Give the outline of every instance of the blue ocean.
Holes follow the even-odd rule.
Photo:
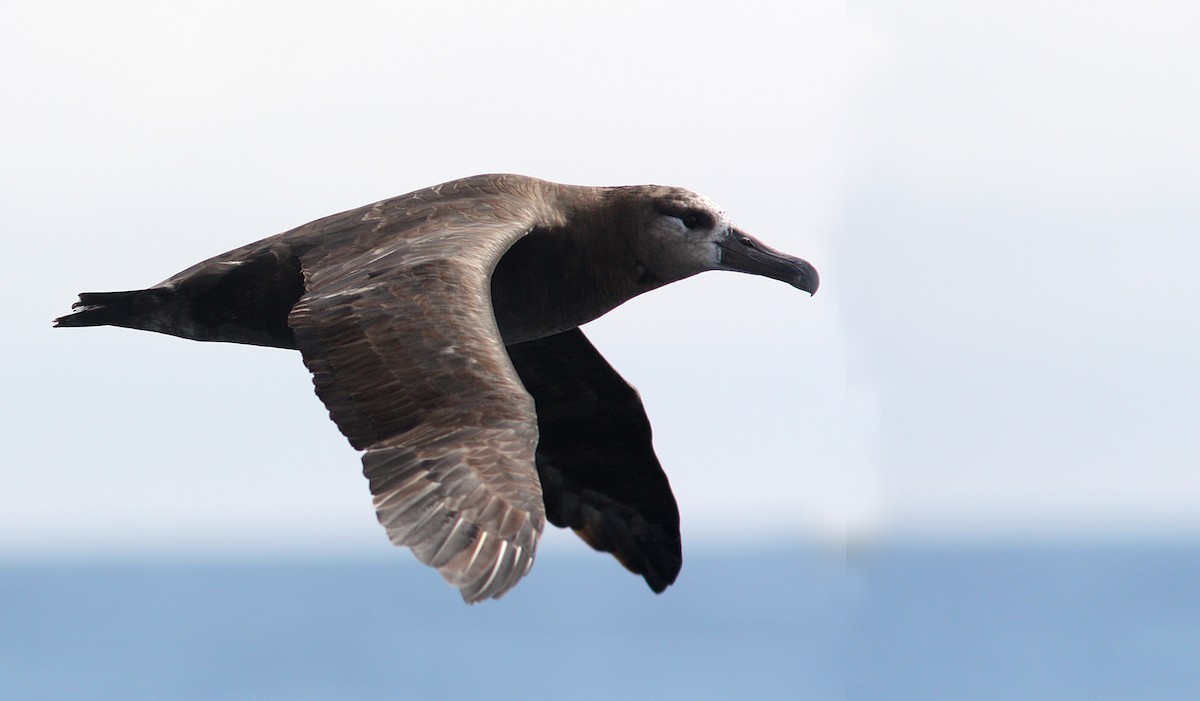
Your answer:
[[[245,557],[183,561],[56,563],[0,562],[0,699],[606,699],[858,699],[1179,700],[1200,698],[1200,544],[1143,543],[1114,545],[889,545],[849,552],[802,546],[688,553],[679,583],[658,597],[603,555],[543,552],[529,577],[503,599],[468,607],[437,576],[400,551],[388,559],[260,560]]]

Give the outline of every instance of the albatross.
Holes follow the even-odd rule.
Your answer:
[[[664,186],[591,187],[564,185],[518,175],[483,175],[460,179],[327,217],[200,262],[146,290],[81,294],[71,313],[54,321],[59,328],[112,325],[194,339],[298,349],[330,417],[361,456],[378,519],[394,544],[409,547],[420,561],[435,568],[470,604],[505,594],[530,570],[545,521],[575,531],[591,548],[609,553],[659,594],[675,581],[682,564],[678,507],[651,442],[651,428],[639,395],[592,346],[579,327],[637,295],[710,269],[763,275],[815,294],[819,275],[808,262],[772,249],[735,226],[714,202],[690,190]]]

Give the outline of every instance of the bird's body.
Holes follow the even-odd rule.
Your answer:
[[[768,275],[814,293],[817,274],[806,262],[771,250],[733,227],[714,203],[686,190],[655,186],[600,188],[566,186],[521,176],[491,175],[458,180],[325,218],[202,262],[144,291],[81,294],[75,313],[56,320],[58,326],[116,325],[205,340],[299,349],[331,417],[355,448],[366,451],[363,460],[379,518],[394,543],[409,546],[421,561],[436,567],[471,602],[502,595],[529,570],[544,520],[576,530],[592,547],[612,553],[658,592],[674,581],[682,562],[675,500],[651,446],[650,427],[637,394],[598,354],[578,328],[636,295],[704,270],[725,269]]]

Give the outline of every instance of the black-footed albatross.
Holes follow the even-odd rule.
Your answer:
[[[484,175],[457,180],[324,218],[212,258],[145,290],[81,294],[73,313],[54,321],[61,327],[110,325],[159,332],[186,338],[298,349],[331,418],[362,456],[377,515],[393,543],[409,547],[420,561],[433,567],[471,603],[503,595],[529,571],[544,521],[573,530],[592,547],[612,554],[658,593],[674,582],[682,563],[678,508],[653,449],[649,423],[638,394],[609,365],[577,328],[637,295],[706,270],[729,270],[767,276],[814,294],[819,276],[808,262],[773,250],[735,227],[712,201],[688,190],[661,186],[599,187],[568,186],[517,175]]]

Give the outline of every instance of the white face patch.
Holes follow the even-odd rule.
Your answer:
[[[664,281],[678,280],[703,271],[715,269],[721,264],[721,251],[717,244],[729,233],[730,223],[724,211],[712,200],[695,192],[676,188],[666,188],[655,197],[655,214],[644,231],[645,247],[641,257],[643,264]]]

